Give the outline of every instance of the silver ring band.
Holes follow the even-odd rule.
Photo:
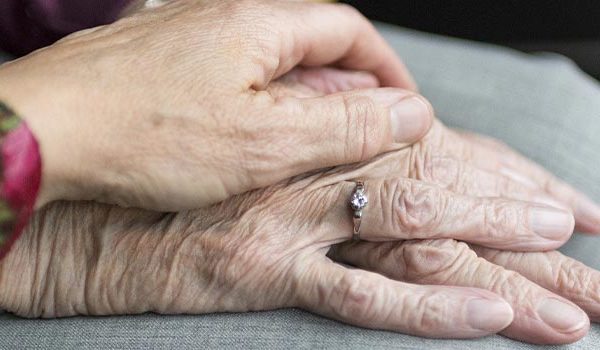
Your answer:
[[[349,205],[353,212],[353,234],[352,238],[355,242],[360,240],[360,231],[362,220],[363,209],[365,208],[368,203],[368,198],[365,193],[365,189],[363,181],[357,181],[355,189],[352,194],[350,200]]]

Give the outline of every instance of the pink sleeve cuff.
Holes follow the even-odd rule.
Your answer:
[[[0,259],[8,253],[12,245],[22,233],[33,212],[41,181],[41,158],[38,143],[25,122],[20,120],[18,116],[5,105],[0,102],[0,165],[2,170],[0,188]]]

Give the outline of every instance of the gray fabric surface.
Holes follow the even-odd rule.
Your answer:
[[[567,346],[533,346],[497,336],[474,340],[444,340],[428,339],[381,331],[366,330],[346,325],[297,310],[281,310],[272,312],[194,316],[168,316],[148,315],[100,318],[75,318],[52,320],[26,320],[7,317],[0,319],[0,348],[5,349],[260,349],[428,349],[470,349],[509,350],[532,349],[597,349],[600,342],[600,333],[597,328],[579,343]]]
[[[384,34],[403,57],[418,80],[422,93],[431,100],[441,118],[450,125],[471,129],[498,137],[544,165],[563,178],[600,200],[600,155],[600,89],[597,83],[584,75],[566,59],[553,55],[529,56],[499,48],[415,33],[380,25]],[[6,315],[0,316],[0,349],[92,348],[115,349],[119,348],[152,349],[212,348],[273,349],[279,348],[452,349],[596,349],[600,343],[600,327],[594,325],[587,337],[578,343],[566,346],[539,347],[496,336],[474,340],[431,340],[387,332],[359,329],[296,310],[283,310],[274,312],[194,316],[166,316],[150,315],[97,318],[75,318],[52,320],[25,320]],[[577,235],[562,249],[565,253],[578,258],[591,266],[600,268],[600,238]]]

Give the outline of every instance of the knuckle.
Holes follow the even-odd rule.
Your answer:
[[[447,157],[436,157],[426,156],[415,160],[416,179],[434,183],[439,187],[463,194],[466,186],[469,181],[465,181],[466,173],[462,163],[455,159]]]
[[[409,181],[403,181],[390,185],[394,188],[386,189],[387,186],[383,186],[383,190],[392,193],[392,211],[394,218],[394,226],[401,232],[405,232],[409,238],[418,238],[425,232],[430,231],[436,228],[445,212],[446,203],[446,199],[441,189],[433,186],[424,185]],[[428,232],[433,236],[436,232]],[[390,198],[388,197],[382,196],[382,198]]]
[[[330,297],[330,304],[334,305],[333,309],[341,318],[359,320],[367,322],[375,317],[377,309],[375,304],[377,289],[368,279],[358,273],[351,272],[344,274],[334,287],[334,291]]]
[[[591,294],[598,295],[597,293],[600,286],[598,278],[594,277],[593,271],[584,265],[573,260],[561,259],[553,270],[554,274],[554,286],[566,296],[576,298],[582,295],[581,291],[586,291],[586,294]]]
[[[413,326],[418,333],[428,333],[437,329],[442,329],[447,327],[447,320],[451,319],[447,296],[440,292],[431,291],[419,296],[416,302],[416,306],[414,308],[416,314],[411,316],[414,320]],[[406,309],[410,309],[409,305]]]
[[[489,280],[485,288],[490,290],[500,295],[508,301],[524,298],[529,299],[528,297],[534,292],[532,288],[533,284],[528,282],[524,277],[515,271],[507,270],[499,266],[494,265],[489,273]]]
[[[369,258],[370,260],[369,266],[379,266],[382,271],[384,271],[392,277],[396,279],[405,279],[407,270],[407,265],[404,257],[406,248],[410,241],[402,241],[400,242],[388,242],[379,244],[378,248],[371,250],[372,254]],[[381,266],[385,264],[385,267]]]
[[[275,7],[268,3],[263,1],[251,0],[238,0],[234,1],[225,1],[221,2],[217,5],[221,13],[226,13],[229,20],[230,25],[222,28],[216,33],[218,40],[228,44],[231,48],[233,57],[245,57],[248,59],[241,62],[251,62],[264,65],[268,68],[276,67],[279,62],[279,56],[278,54],[280,31],[277,24],[277,19],[280,15]]]
[[[491,238],[498,238],[507,236],[510,232],[511,235],[517,236],[523,231],[521,226],[523,215],[523,209],[507,201],[495,201],[484,203],[483,229],[486,235]]]
[[[406,267],[406,272],[405,277],[408,281],[426,283],[437,283],[444,282],[454,276],[459,269],[463,266],[467,260],[474,258],[474,254],[465,243],[461,243],[448,239],[443,240],[431,240],[407,243],[403,249],[402,256],[397,257],[398,260],[402,259],[403,263]]]
[[[436,159],[440,156],[446,156],[447,141],[446,130],[438,121],[434,121],[428,133],[422,139],[411,146],[410,151],[409,178],[416,179],[426,179],[437,176],[443,175],[443,170],[439,172],[438,168],[445,164],[438,164]]]
[[[365,96],[343,96],[341,99],[341,106],[344,116],[347,130],[345,143],[346,147],[346,158],[355,161],[362,161],[370,158],[378,153],[381,140],[385,139],[382,134],[384,129],[378,117],[378,110],[377,106],[373,100]]]
[[[263,1],[253,0],[237,0],[233,1],[224,1],[220,2],[216,5],[221,13],[225,13],[230,20],[230,26],[221,28],[221,33],[227,33],[227,37],[233,39],[235,38],[231,35],[235,33],[242,34],[247,38],[257,37],[257,30],[264,28],[265,26],[273,16],[274,9]]]

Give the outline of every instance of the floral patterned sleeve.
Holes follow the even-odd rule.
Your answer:
[[[11,109],[0,100],[0,231],[0,259],[6,255],[12,245],[21,234],[33,212],[41,180],[41,158],[38,143],[25,122]]]

